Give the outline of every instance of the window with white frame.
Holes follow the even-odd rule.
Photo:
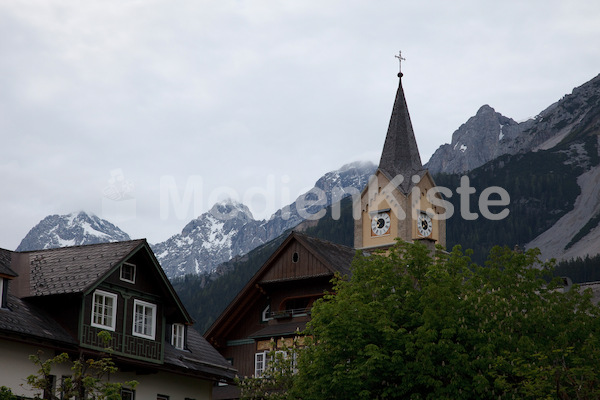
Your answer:
[[[172,328],[171,343],[175,348],[183,350],[185,345],[185,325],[177,323],[176,323],[172,325]]]
[[[120,269],[120,279],[127,282],[131,283],[135,283],[136,267],[136,265],[131,263],[125,263],[127,262],[123,263]]]
[[[296,352],[291,353],[291,354],[286,351],[280,350],[275,351],[267,351],[255,353],[255,377],[262,377],[270,363],[277,363],[288,359],[290,356],[293,357],[291,366],[293,374],[297,372],[296,365]],[[271,365],[271,369],[281,370],[284,368],[288,368],[276,364]]]
[[[124,400],[135,400],[135,391],[131,389],[123,388],[121,390],[121,399]]]
[[[139,300],[134,300],[134,317],[132,334],[135,336],[141,337],[153,340],[155,339],[156,325],[156,312],[157,308],[155,304],[149,303]]]
[[[268,360],[268,352],[258,352],[260,353],[255,353],[255,377],[258,378],[262,377],[263,374],[266,368],[266,367]]]
[[[97,327],[114,331],[115,328],[117,305],[117,295],[112,293],[106,292],[101,290],[97,290],[93,293],[91,325]]]

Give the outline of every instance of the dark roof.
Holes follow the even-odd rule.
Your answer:
[[[398,175],[402,175],[404,179],[399,186],[400,190],[407,194],[414,185],[411,179],[413,175],[423,176],[425,172],[423,168],[418,149],[405,98],[402,86],[401,74],[399,74],[400,78],[392,113],[385,142],[380,161],[379,168],[390,180]]]
[[[213,388],[213,400],[224,400],[239,399],[241,396],[241,387],[234,385],[226,385],[224,386],[217,386]]]
[[[303,321],[301,322],[295,322],[283,323],[272,325],[268,325],[264,328],[256,332],[249,337],[252,338],[257,339],[264,338],[277,338],[281,336],[291,335],[297,332],[302,332],[305,330],[307,322]]]
[[[350,275],[350,270],[352,261],[355,255],[355,250],[349,247],[313,237],[297,232],[291,233],[294,235],[302,242],[315,254],[323,260],[326,266],[332,268],[334,272],[339,272],[343,275]]]
[[[11,262],[11,256],[12,252],[8,250],[2,249],[0,249],[0,275],[3,275],[12,277],[16,277],[18,275],[10,268]]]
[[[190,325],[187,328],[187,350],[178,350],[169,343],[165,342],[164,363],[173,366],[183,371],[188,371],[192,374],[199,372],[219,379],[224,378],[233,380],[237,371],[226,361],[220,353],[216,350],[194,329]]]
[[[138,247],[146,243],[144,239],[87,245],[32,251],[20,253],[29,255],[30,271],[30,295],[37,296],[70,293],[79,293],[83,292],[123,260]]]
[[[34,338],[70,345],[76,345],[77,341],[53,319],[46,313],[29,303],[9,294],[7,301],[7,308],[0,308],[0,331],[8,334],[26,337],[29,341]]]
[[[100,280],[131,255],[140,249],[147,247],[150,255],[154,257],[145,239],[23,252],[11,252],[0,249],[0,272],[9,272],[16,275],[9,267],[11,258],[15,254],[18,270],[24,273],[15,280],[29,280],[30,295],[22,299],[9,293],[6,308],[0,308],[0,337],[7,337],[28,342],[40,340],[53,347],[77,349],[78,341],[68,332],[48,313],[36,307],[31,296],[57,295],[71,293],[81,293],[94,286]],[[199,333],[190,326],[187,330],[187,350],[177,350],[165,340],[164,366],[157,367],[178,371],[183,374],[218,380],[233,380],[236,371],[230,365]],[[154,260],[164,282],[186,318],[191,323],[191,319],[155,258]],[[127,362],[132,361],[126,357],[119,357]]]

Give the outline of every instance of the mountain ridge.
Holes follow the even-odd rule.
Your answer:
[[[15,251],[25,251],[45,249],[69,246],[101,243],[131,240],[129,235],[113,224],[92,214],[81,211],[63,215],[51,215],[46,217],[33,227],[22,240]]]
[[[451,143],[442,145],[426,165],[432,174],[463,173],[475,171],[482,167],[502,172],[504,165],[519,159],[507,157],[532,152],[543,156],[544,151],[551,150],[553,155],[564,154],[564,163],[574,165],[582,196],[595,201],[596,192],[590,190],[600,183],[593,179],[600,155],[598,141],[591,140],[600,133],[600,74],[549,106],[533,118],[520,123],[497,112],[488,105],[484,105],[453,133]],[[292,203],[273,213],[269,219],[255,220],[247,206],[230,201],[215,204],[211,209],[189,222],[181,231],[165,241],[151,245],[169,278],[187,274],[213,270],[224,262],[241,255],[305,221],[302,230],[316,224],[305,216],[313,215],[334,202],[360,191],[376,168],[372,163],[354,162],[325,174],[315,182],[314,188],[300,196]],[[97,221],[81,219],[79,228],[68,224],[75,222],[74,214],[48,216],[29,232],[17,250],[93,243],[89,240],[128,240],[129,236],[107,221],[105,228]],[[594,223],[600,216],[600,204],[574,200],[572,205],[580,217],[571,220],[582,226],[578,231],[565,235],[573,230],[548,228],[547,236],[542,232],[527,245],[544,248],[544,241],[563,235],[560,246],[553,249],[577,257],[588,248],[600,252],[600,231]],[[535,203],[541,199],[527,198],[522,201]],[[562,216],[566,209],[562,205],[559,210]],[[64,233],[70,226],[75,232]],[[114,228],[114,238],[108,233]],[[574,177],[573,171],[564,176]],[[544,196],[538,191],[534,196]],[[574,198],[575,192],[568,195]]]
[[[214,204],[211,209],[188,222],[179,233],[173,235],[165,241],[150,245],[163,269],[170,279],[187,274],[198,274],[212,271],[225,262],[242,255],[271,240],[301,223],[307,221],[302,230],[311,225],[311,216],[319,215],[321,210],[338,201],[361,190],[375,170],[375,165],[369,162],[359,161],[343,165],[340,169],[327,172],[316,181],[313,188],[300,196],[292,203],[281,208],[271,215],[269,219],[256,220],[247,206],[232,199],[225,199]],[[129,236],[113,224],[94,215],[82,212],[63,215],[54,215],[46,217],[33,227],[16,250],[21,251],[97,243],[107,241],[130,240]]]
[[[432,174],[443,173],[460,173],[472,170],[504,154],[514,154],[548,149],[557,145],[576,129],[578,125],[585,125],[597,118],[600,95],[600,74],[589,81],[575,88],[556,102],[547,107],[534,117],[522,122],[518,122],[497,112],[487,104],[483,106],[453,133],[451,142],[440,146],[425,165]]]
[[[336,170],[328,172],[318,179],[312,189],[301,195],[292,203],[279,209],[267,220],[255,220],[247,207],[230,200],[228,204],[246,207],[241,220],[236,213],[225,220],[216,218],[215,207],[193,220],[184,227],[181,233],[176,234],[164,241],[151,246],[168,277],[171,278],[192,273],[210,272],[223,263],[233,258],[247,253],[260,245],[268,242],[313,216],[331,204],[357,191],[361,190],[375,170],[375,166],[369,162],[352,162]],[[221,241],[206,240],[209,236],[209,231]],[[224,209],[222,214],[231,213],[232,209]]]

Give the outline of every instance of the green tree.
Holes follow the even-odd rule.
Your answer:
[[[98,334],[107,346],[105,350],[108,354],[98,359],[86,359],[82,356],[72,362],[71,369],[72,375],[64,379],[58,389],[60,397],[55,394],[50,379],[52,368],[56,365],[71,362],[70,356],[66,353],[59,354],[54,357],[44,360],[42,350],[34,355],[30,355],[30,359],[38,368],[37,374],[33,374],[27,377],[27,383],[31,388],[40,390],[45,400],[56,400],[60,398],[100,400],[121,400],[121,390],[123,386],[135,388],[138,382],[130,381],[122,383],[111,381],[111,376],[119,370],[110,356],[111,350],[108,346],[111,340],[110,334],[104,330]]]
[[[1,386],[0,389],[0,400],[17,400],[17,397],[13,394],[11,390],[5,386]]]
[[[266,360],[266,366],[261,376],[241,379],[237,378],[236,383],[241,387],[241,400],[283,400],[288,398],[288,392],[291,388],[296,370],[296,360],[299,346],[298,339],[295,339],[291,347],[289,347],[284,344],[281,348],[277,348],[275,340],[271,341],[271,350],[268,354],[268,360]],[[286,343],[282,339],[281,343]]]
[[[399,243],[386,255],[356,255],[351,279],[339,277],[334,281],[333,291],[315,304],[307,333],[314,341],[300,354],[297,374],[289,397],[307,399],[374,399],[399,398],[422,399],[495,399],[516,398],[595,399],[600,397],[600,367],[597,362],[600,350],[595,334],[600,327],[598,308],[591,303],[591,295],[574,289],[564,293],[557,280],[548,283],[552,265],[539,263],[537,250],[519,252],[497,247],[492,250],[485,266],[474,265],[457,245],[450,254],[438,254],[434,258],[424,245]]]

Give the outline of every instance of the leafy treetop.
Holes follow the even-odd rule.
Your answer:
[[[596,337],[600,322],[598,307],[592,304],[590,293],[573,289],[565,292],[557,279],[549,281],[553,263],[540,263],[538,250],[519,252],[497,247],[492,250],[484,267],[477,265],[457,245],[451,253],[433,255],[421,244],[398,243],[388,254],[356,255],[351,278],[336,277],[333,291],[315,304],[307,333],[315,340],[299,355],[298,370],[288,398],[317,399],[390,399],[394,398],[427,399],[551,399],[595,399],[600,397],[600,345]]]

